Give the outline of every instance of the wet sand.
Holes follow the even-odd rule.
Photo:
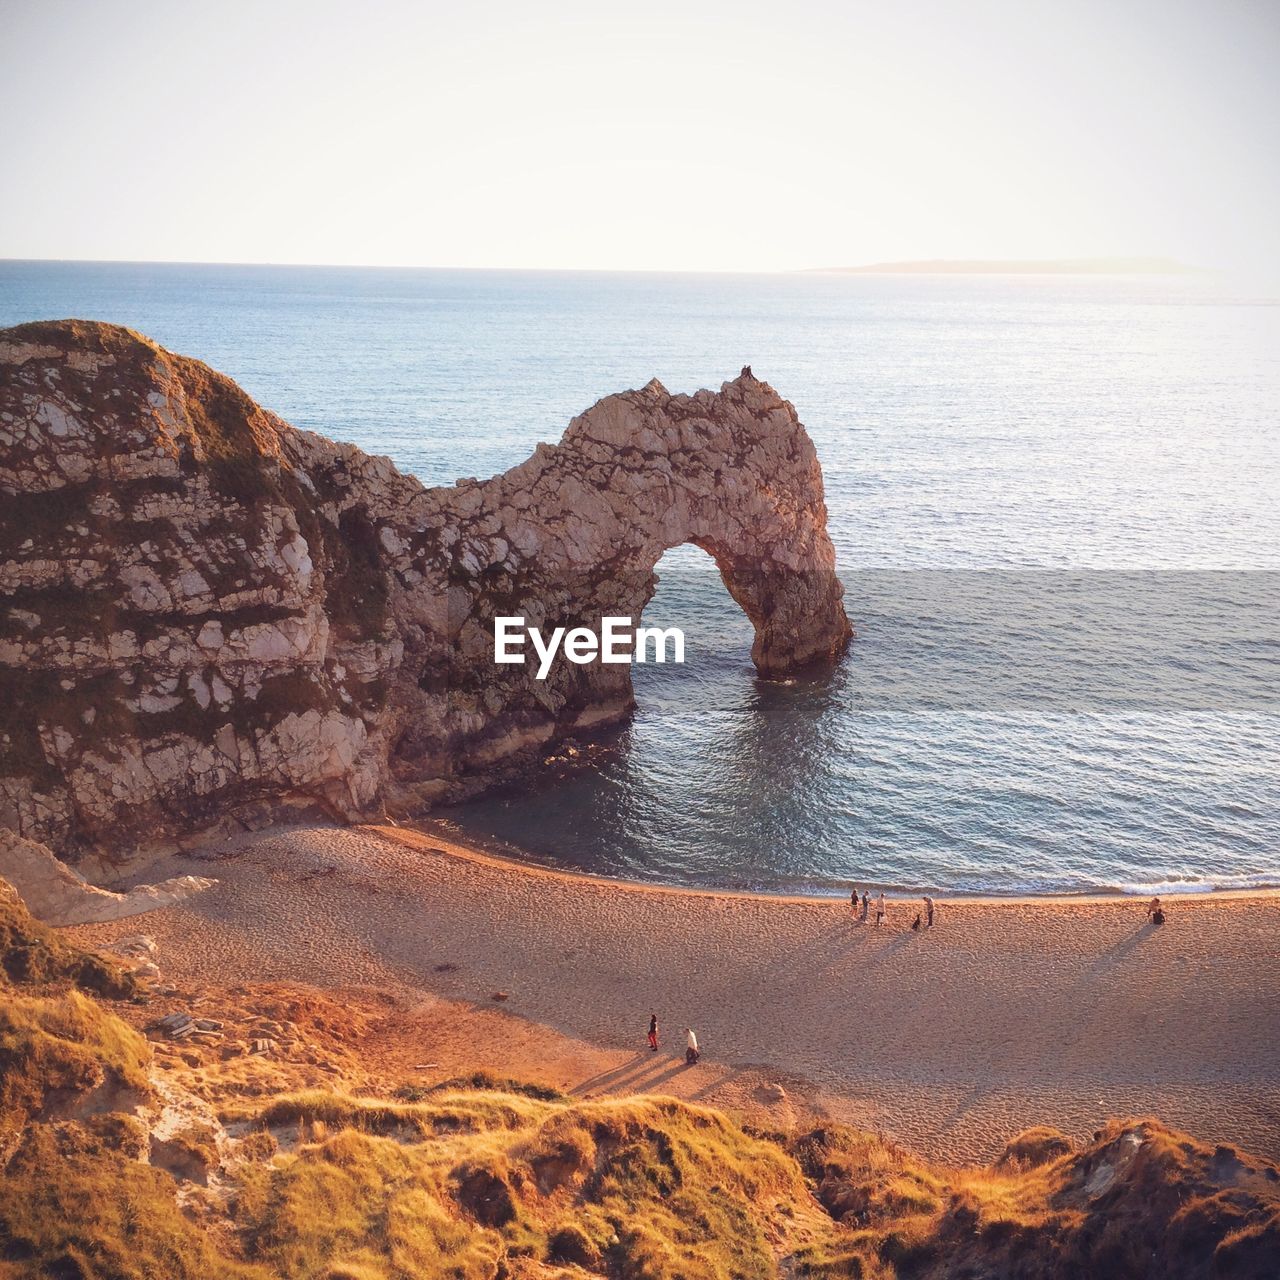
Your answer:
[[[910,931],[918,900],[890,900],[888,926],[854,923],[845,902],[630,886],[513,864],[412,829],[311,827],[272,830],[148,867],[144,878],[190,873],[218,877],[219,885],[186,904],[74,933],[88,943],[145,930],[156,939],[165,974],[189,983],[293,982],[335,990],[373,987],[429,1013],[398,1056],[526,1075],[580,1093],[654,1090],[749,1110],[779,1081],[790,1096],[770,1112],[781,1122],[815,1111],[889,1134],[931,1158],[989,1160],[1012,1134],[1033,1124],[1051,1124],[1084,1139],[1111,1116],[1153,1113],[1207,1141],[1233,1142],[1271,1159],[1280,1158],[1280,894],[1259,892],[1168,899],[1169,920],[1161,929],[1144,923],[1144,902],[1120,898],[942,901],[934,930]],[[681,1056],[687,1024],[695,1026],[706,1053],[700,1066],[686,1071]],[[664,1052],[649,1055],[643,1041],[651,1008],[663,1024]]]

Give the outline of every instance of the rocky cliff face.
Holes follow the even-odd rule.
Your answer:
[[[25,839],[12,831],[0,827],[0,885],[6,882],[20,895],[24,905],[35,917],[47,924],[62,926],[112,921],[181,902],[217,883],[213,879],[188,875],[172,878],[156,884],[136,886],[125,893],[112,892],[93,885],[57,858],[44,844]]]
[[[717,392],[672,397],[659,384],[606,398],[571,423],[558,447],[540,445],[528,461],[491,480],[428,490],[383,459],[290,427],[221,375],[117,326],[64,321],[0,330],[0,824],[64,850],[137,844],[230,821],[252,823],[296,802],[352,819],[384,810],[411,812],[480,781],[496,762],[580,728],[622,718],[633,705],[629,666],[557,662],[544,682],[531,666],[493,665],[493,618],[522,614],[532,626],[598,626],[603,615],[640,616],[655,587],[654,564],[669,547],[692,541],[713,555],[728,588],[755,625],[754,662],[765,676],[836,657],[850,636],[827,532],[819,460],[792,407],[747,371]]]

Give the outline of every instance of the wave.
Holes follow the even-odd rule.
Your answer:
[[[1254,876],[1237,876],[1226,875],[1203,879],[1171,879],[1146,882],[1124,882],[1102,885],[1100,891],[1137,896],[1175,896],[1237,890],[1259,890],[1280,888],[1280,879]]]

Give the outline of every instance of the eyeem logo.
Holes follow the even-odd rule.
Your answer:
[[[684,663],[684,635],[680,628],[633,628],[631,618],[624,616],[603,617],[600,636],[586,627],[556,627],[547,638],[538,628],[526,626],[523,616],[495,617],[494,624],[494,664],[524,664],[526,659],[523,650],[526,638],[531,642],[538,659],[537,680],[545,680],[559,650],[572,662],[581,666],[597,660],[608,664],[666,662],[668,643],[672,650],[672,661]],[[646,656],[652,643],[652,659]]]

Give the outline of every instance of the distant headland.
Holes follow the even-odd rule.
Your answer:
[[[1104,275],[1199,275],[1204,269],[1188,265],[1171,258],[1142,257],[1138,258],[1097,258],[1002,260],[937,259],[884,262],[858,266],[817,268],[821,272],[843,274],[903,274]]]

